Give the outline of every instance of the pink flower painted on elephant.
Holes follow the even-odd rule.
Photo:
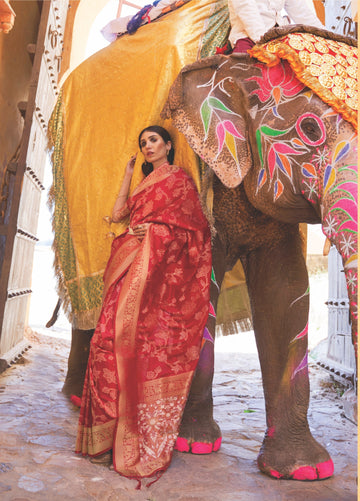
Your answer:
[[[254,81],[258,84],[259,88],[251,92],[250,95],[256,94],[262,103],[266,102],[271,99],[274,103],[276,108],[280,101],[286,98],[290,98],[295,96],[306,87],[296,78],[296,77],[290,66],[285,60],[280,63],[271,67],[264,65],[256,65],[261,69],[262,75],[261,77],[254,76],[248,79],[250,81]]]
[[[223,120],[217,124],[216,129],[216,134],[218,142],[218,151],[217,156],[220,154],[223,148],[224,142],[236,162],[238,162],[237,157],[235,141],[235,138],[245,140],[245,137],[237,129],[233,123],[229,120]]]

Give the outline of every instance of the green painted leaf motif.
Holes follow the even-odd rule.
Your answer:
[[[205,132],[206,137],[207,136],[209,129],[211,119],[212,111],[211,107],[210,107],[207,99],[205,99],[202,104],[200,110],[200,112]]]
[[[261,132],[266,135],[274,137],[282,135],[288,132],[289,129],[283,131],[275,129],[273,129],[270,127],[265,125],[260,128]]]
[[[255,410],[251,409],[247,409],[242,412],[247,413],[252,413],[257,412]]]
[[[256,139],[258,151],[261,163],[262,168],[264,163],[263,160],[262,148],[261,137],[261,131],[262,130],[258,129],[256,131]]]
[[[219,99],[214,97],[210,97],[208,101],[209,101],[209,104],[212,108],[223,111],[233,114],[233,111],[232,111],[223,104]]]

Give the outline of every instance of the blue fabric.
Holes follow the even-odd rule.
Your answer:
[[[135,33],[142,23],[143,19],[143,16],[147,13],[150,8],[154,7],[158,4],[160,0],[154,0],[156,1],[152,4],[145,5],[140,11],[131,18],[127,25],[127,29],[128,33],[132,34]]]

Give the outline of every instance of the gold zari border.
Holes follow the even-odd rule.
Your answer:
[[[84,449],[82,444],[85,444],[85,447],[88,451],[88,455],[93,456],[101,453],[112,448],[116,423],[116,418],[106,423],[90,427],[83,426],[77,430],[78,432],[75,451],[80,451]]]

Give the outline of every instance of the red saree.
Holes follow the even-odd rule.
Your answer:
[[[122,475],[133,478],[149,477],[166,469],[170,463],[173,449],[192,378],[199,356],[203,331],[208,317],[211,264],[210,230],[201,208],[198,193],[192,180],[182,169],[166,163],[152,172],[136,189],[123,210],[124,216],[130,213],[130,228],[143,223],[150,223],[146,236],[141,243],[128,231],[114,240],[111,254],[104,276],[104,297],[102,311],[92,340],[81,406],[76,447],[76,452],[86,455],[95,456],[112,449],[114,469]]]

